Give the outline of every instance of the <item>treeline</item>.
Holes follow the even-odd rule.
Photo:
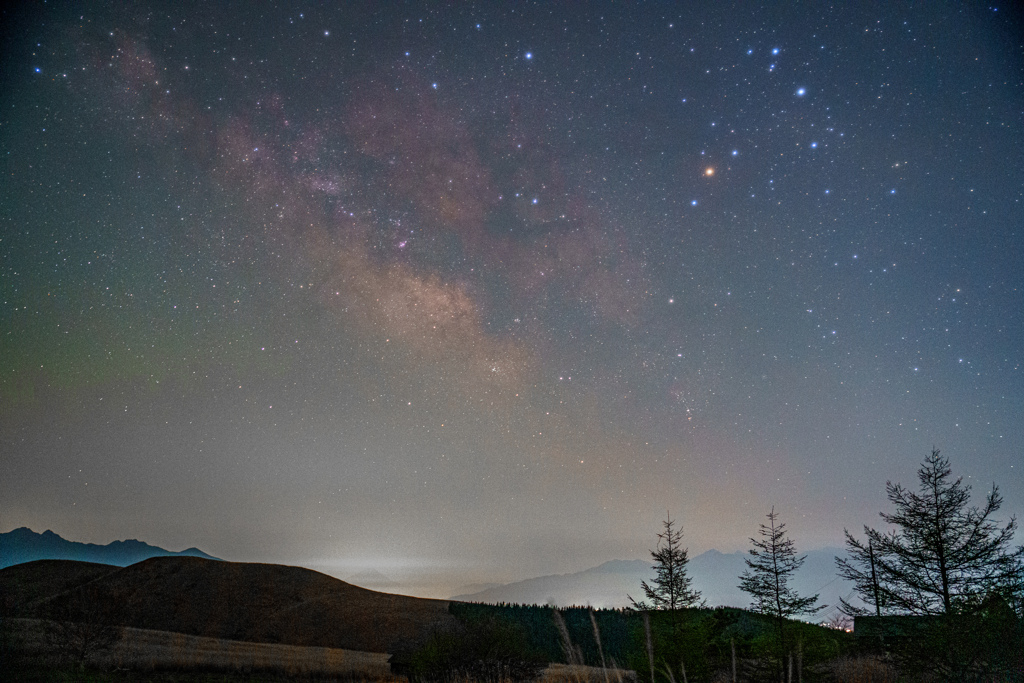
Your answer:
[[[657,681],[706,681],[736,668],[743,681],[767,674],[776,645],[774,621],[769,617],[737,608],[689,608],[643,612],[632,610],[596,610],[585,607],[558,608],[534,605],[493,605],[452,602],[449,609],[459,622],[457,630],[436,633],[421,647],[396,653],[391,662],[394,671],[420,681],[446,681],[466,677],[475,680],[529,680],[550,662],[637,671],[639,681],[651,681],[651,662]],[[807,680],[814,680],[813,669],[854,651],[850,633],[794,621],[789,633],[797,647],[794,665],[801,668]]]

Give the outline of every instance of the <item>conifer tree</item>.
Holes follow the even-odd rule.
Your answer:
[[[744,560],[749,568],[741,574],[739,588],[752,596],[752,610],[777,618],[780,663],[786,652],[785,620],[796,615],[816,612],[826,606],[815,606],[819,596],[801,597],[787,584],[805,560],[807,556],[797,557],[794,542],[786,537],[785,524],[778,522],[774,507],[767,516],[769,525],[761,524],[759,532],[761,540],[750,538],[753,547],[749,552],[752,558]]]
[[[982,508],[969,506],[971,488],[959,478],[952,482],[949,461],[933,449],[918,471],[919,493],[915,493],[897,484],[887,483],[887,496],[896,509],[895,513],[879,513],[884,522],[895,528],[887,534],[865,526],[866,544],[845,532],[850,559],[836,559],[840,576],[853,582],[864,602],[872,606],[874,613],[933,615],[972,610],[995,596],[1012,605],[1019,603],[1024,590],[1024,547],[1011,548],[1017,522],[1013,516],[1003,527],[991,518],[1003,502],[994,484]],[[867,612],[843,601],[842,606],[849,615]]]
[[[651,567],[657,572],[650,586],[645,580],[641,585],[647,600],[638,602],[628,595],[634,609],[643,610],[672,610],[703,605],[702,595],[691,587],[692,579],[687,575],[688,549],[681,547],[682,529],[674,529],[675,522],[667,512],[667,518],[663,523],[664,531],[658,535],[659,540],[657,548],[651,554],[655,564]]]

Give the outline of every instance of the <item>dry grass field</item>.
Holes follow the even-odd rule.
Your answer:
[[[193,672],[262,673],[288,677],[319,678],[382,682],[404,680],[391,674],[388,654],[329,648],[246,642],[127,627],[119,630],[118,637],[111,647],[88,653],[84,663],[88,668],[103,671],[126,671],[141,672],[170,671],[182,673]],[[17,635],[17,650],[27,658],[57,668],[76,668],[77,662],[69,660],[68,653],[51,636],[54,623],[43,620],[17,619],[10,622]]]
[[[638,674],[634,671],[612,668],[605,669],[600,667],[595,667],[580,665],[572,665],[557,663],[552,663],[542,671],[537,683],[636,683]]]
[[[118,644],[108,656],[109,662],[113,667],[140,670],[147,669],[257,671],[269,671],[292,675],[308,676],[312,675],[339,676],[361,680],[387,680],[391,678],[389,655],[332,648],[255,643],[131,628],[127,628]]]

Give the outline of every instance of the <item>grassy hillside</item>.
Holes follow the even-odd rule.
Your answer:
[[[40,601],[119,570],[111,565],[67,560],[39,560],[33,562],[16,565],[0,569],[0,616],[28,612]]]
[[[4,613],[10,616],[78,620],[100,620],[117,625],[225,639],[379,652],[386,652],[403,643],[420,641],[433,630],[455,623],[446,602],[386,594],[360,588],[309,569],[277,565],[223,562],[189,557],[159,557],[112,571],[108,566],[66,561],[38,561],[0,570],[0,589],[4,597]]]

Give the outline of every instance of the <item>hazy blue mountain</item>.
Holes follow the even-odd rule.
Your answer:
[[[163,556],[188,556],[218,560],[194,547],[178,552],[170,551],[136,540],[115,541],[106,545],[89,544],[67,540],[49,530],[39,534],[24,526],[6,533],[0,533],[0,568],[42,559],[76,560],[120,566],[127,566],[152,557]]]
[[[490,588],[479,592],[454,596],[454,600],[494,603],[505,602],[526,604],[589,605],[596,607],[622,607],[629,604],[627,594],[637,599],[643,598],[640,581],[650,580],[654,573],[649,560],[614,560],[584,571],[569,574],[544,576]],[[690,558],[687,567],[695,588],[700,591],[710,607],[720,605],[744,607],[749,605],[749,597],[738,589],[739,577],[746,567],[744,559],[749,556],[746,552],[722,553],[715,549]],[[840,596],[849,599],[853,585],[838,578],[835,572],[834,557],[845,556],[845,551],[836,547],[805,552],[807,559],[791,585],[802,595],[820,593],[820,602],[831,606],[821,614],[830,615]]]

